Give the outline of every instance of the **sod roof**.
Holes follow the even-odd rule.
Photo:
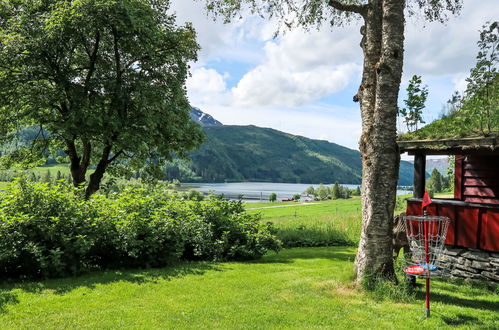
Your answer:
[[[484,122],[464,111],[459,111],[440,120],[435,121],[424,127],[414,132],[407,133],[399,136],[397,140],[401,152],[413,152],[422,150],[446,153],[455,153],[465,150],[486,150],[499,151],[499,109],[495,109],[490,121],[490,131]]]

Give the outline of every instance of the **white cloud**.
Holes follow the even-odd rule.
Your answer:
[[[207,69],[202,67],[200,68],[196,68],[191,71],[191,77],[189,77],[186,83],[186,86],[189,91],[193,93],[218,93],[226,91],[226,86],[225,81],[223,76],[213,69]]]
[[[262,20],[255,16],[249,15],[245,15],[241,19],[236,18],[230,24],[224,24],[221,18],[215,20],[212,15],[206,12],[203,1],[185,0],[171,0],[171,12],[176,14],[178,24],[182,24],[185,22],[191,22],[196,32],[196,38],[201,48],[198,62],[202,65],[208,61],[219,60],[230,60],[249,63],[259,63],[261,60],[261,52],[260,45],[254,42],[261,39],[263,27],[271,23]]]
[[[359,66],[352,64],[347,64],[336,67],[329,67],[325,65],[320,65],[312,69],[304,71],[293,71],[294,67],[284,67],[265,64],[258,67],[248,73],[241,79],[236,87],[232,89],[233,101],[236,106],[302,106],[342,90],[347,86],[352,76],[359,72]]]
[[[415,74],[431,77],[436,77],[448,75],[458,75],[470,69],[475,63],[475,59],[478,49],[476,45],[482,25],[489,21],[497,20],[499,13],[497,0],[482,0],[478,1],[464,0],[462,12],[459,16],[450,18],[446,24],[436,23],[426,23],[412,19],[408,19],[406,38],[405,64],[404,69],[408,76]]]
[[[467,83],[466,80],[469,76],[469,73],[459,73],[454,75],[452,81],[454,85],[454,90],[459,92],[462,94],[463,94],[467,87]]]
[[[302,106],[343,90],[354,77],[360,74],[360,59],[361,49],[349,47],[352,39],[360,39],[356,27],[336,29],[336,33],[326,30],[307,32],[300,30],[291,31],[277,40],[269,41],[264,46],[265,58],[264,62],[247,73],[232,90],[234,104],[241,106]]]

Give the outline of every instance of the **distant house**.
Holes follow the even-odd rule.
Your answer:
[[[406,215],[421,215],[421,203],[425,188],[425,164],[427,155],[455,155],[455,165],[454,192],[453,198],[440,199],[435,197],[432,204],[427,207],[428,215],[443,216],[449,217],[451,221],[445,242],[446,246],[445,253],[451,276],[499,282],[499,133],[495,133],[485,137],[477,137],[444,139],[413,139],[399,140],[398,145],[401,153],[406,152],[415,156],[414,163],[414,189],[413,198],[407,199]]]
[[[315,201],[315,196],[310,194],[301,194],[299,201],[300,202],[308,202]]]

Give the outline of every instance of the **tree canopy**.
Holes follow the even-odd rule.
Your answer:
[[[90,166],[96,167],[87,186],[87,196],[98,190],[103,174],[109,169],[119,174],[126,169],[138,169],[147,164],[146,172],[152,174],[154,168],[174,152],[181,155],[200,144],[203,136],[201,130],[189,117],[190,108],[187,101],[184,85],[188,72],[188,62],[196,59],[198,47],[193,29],[189,24],[180,27],[175,24],[175,17],[167,14],[169,0],[81,0],[77,1],[55,0],[14,0],[0,2],[0,127],[5,139],[10,139],[20,127],[38,125],[39,131],[33,145],[10,154],[7,160],[27,162],[50,151],[64,149],[70,164],[74,183],[79,186],[85,183],[85,173]]]

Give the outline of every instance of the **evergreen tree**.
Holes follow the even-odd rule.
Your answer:
[[[275,202],[277,197],[276,193],[271,193],[269,196],[269,201],[271,202]]]
[[[447,175],[449,185],[449,189],[452,190],[454,189],[455,171],[455,156],[449,156],[448,160],[449,164],[449,166],[446,173]]]
[[[337,199],[341,198],[341,194],[340,187],[338,182],[335,182],[334,187],[333,185],[331,196],[332,194],[332,199]]]
[[[435,193],[441,192],[442,190],[442,185],[443,177],[440,173],[436,168],[434,168],[428,181],[428,188]]]
[[[350,191],[347,187],[341,186],[340,187],[341,198],[346,199],[350,198]]]
[[[47,170],[45,173],[44,177],[43,178],[43,182],[47,183],[51,183],[52,182],[52,178],[50,170]]]

